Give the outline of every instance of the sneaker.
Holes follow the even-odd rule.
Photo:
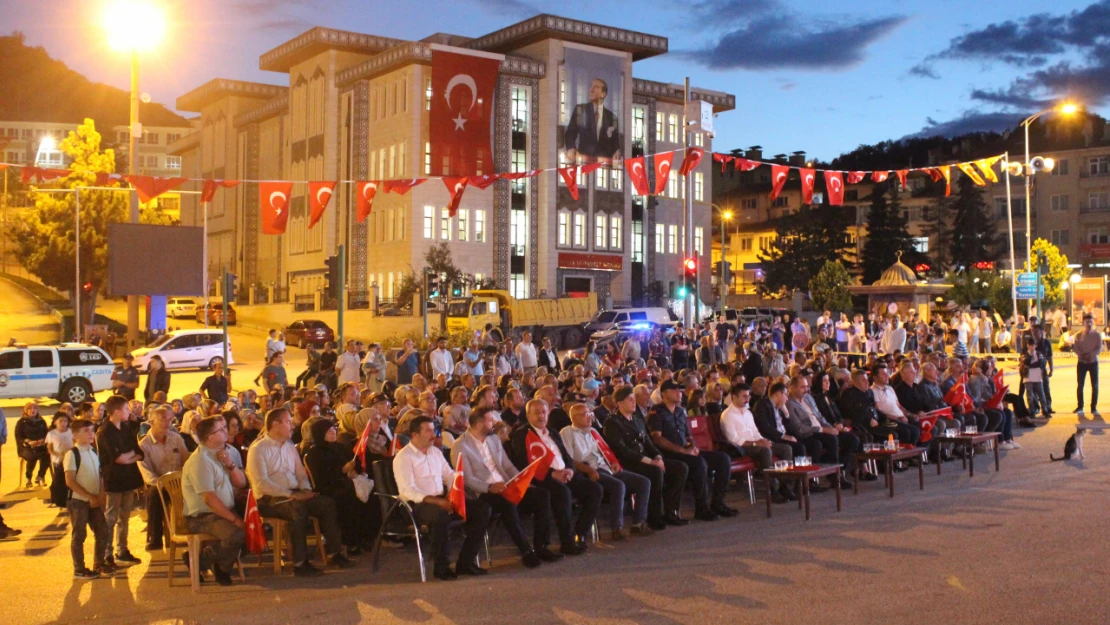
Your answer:
[[[134,565],[142,562],[128,551],[116,554],[113,561],[127,566]]]
[[[1021,445],[1016,442],[1017,441],[1011,440],[1007,442],[1009,442],[1013,449],[1021,449]]]
[[[294,573],[295,577],[313,577],[322,575],[325,573],[320,569],[314,567],[311,563],[306,561],[302,564],[294,568]]]
[[[111,576],[120,570],[112,563],[105,562],[97,566],[94,571],[98,573],[102,576]]]
[[[355,566],[355,562],[345,556],[341,553],[337,553],[329,559],[329,564],[336,566],[342,569],[348,569]]]
[[[644,537],[645,536],[650,536],[655,534],[655,530],[645,523],[645,524],[632,525],[630,529],[631,535]],[[666,527],[664,523],[663,527]]]
[[[999,448],[1003,450],[1011,450],[1015,449],[1014,445],[1008,441],[1003,441],[999,444]]]
[[[1072,412],[1075,414],[1079,415],[1083,415],[1084,411],[1082,407],[1078,407]]]
[[[230,574],[224,571],[217,565],[213,564],[211,569],[216,582],[221,586],[232,586],[232,579]]]
[[[13,538],[21,534],[22,534],[22,530],[9,527],[0,523],[0,539]]]
[[[99,572],[83,567],[74,571],[74,579],[89,580],[94,579],[98,579],[100,576]]]

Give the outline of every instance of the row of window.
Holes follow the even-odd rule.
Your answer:
[[[677,254],[682,253],[682,242],[685,238],[685,226],[669,225],[657,223],[655,227],[655,249],[657,253]],[[694,249],[698,255],[704,255],[704,232],[702,227],[694,227]]]
[[[399,142],[387,147],[381,147],[377,151],[371,150],[369,154],[370,158],[369,169],[371,179],[382,180],[402,179],[407,177],[406,146],[405,142]]]
[[[470,209],[460,208],[453,218],[447,208],[440,208],[439,240],[450,241],[454,238],[461,242],[485,243],[487,239],[487,223],[485,210],[474,210],[472,222]],[[425,206],[423,217],[423,238],[427,240],[435,239],[436,231],[435,224],[436,206]]]

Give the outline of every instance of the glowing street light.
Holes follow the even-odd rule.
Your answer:
[[[1072,114],[1078,111],[1078,105],[1070,102],[1065,103],[1059,107],[1059,112],[1068,115]]]
[[[1074,273],[1069,276],[1069,281],[1073,284],[1075,284],[1081,281],[1082,277],[1079,273]]]

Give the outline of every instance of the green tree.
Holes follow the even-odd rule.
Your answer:
[[[852,280],[848,270],[838,261],[827,261],[819,272],[809,283],[810,293],[815,309],[847,311],[852,308],[851,295],[847,287],[851,284]]]
[[[839,207],[819,207],[803,206],[797,213],[780,218],[776,231],[776,237],[769,248],[759,255],[765,277],[757,285],[758,292],[765,295],[789,296],[795,290],[808,288],[810,281],[820,272],[826,261],[838,261],[851,268],[853,256],[847,233],[851,220],[850,212]]]
[[[474,277],[464,272],[456,266],[453,260],[450,248],[446,242],[442,242],[433,246],[426,252],[424,259],[427,268],[442,277],[441,284],[443,291],[443,298],[445,302],[453,293],[456,288],[462,289],[470,287],[474,284]],[[441,330],[446,330],[446,315],[440,315]]]
[[[999,276],[999,278],[991,281],[989,285],[989,302],[992,309],[1004,319],[1010,318],[1013,314],[1012,283],[1010,279],[1005,277]]]
[[[1069,277],[1071,273],[1066,255],[1062,254],[1057,246],[1042,238],[1034,239],[1031,249],[1031,254],[1034,259],[1043,259],[1048,269],[1047,273],[1042,272],[1041,278],[1044,285],[1045,296],[1042,300],[1042,308],[1047,309],[1053,306],[1061,306],[1065,300],[1065,294],[1061,286]],[[1036,266],[1031,266],[1026,262],[1025,271],[1030,272],[1036,271]]]
[[[990,303],[991,295],[991,285],[996,282],[1005,280],[993,272],[980,270],[975,268],[957,273],[949,273],[944,281],[954,286],[947,292],[947,298],[962,306],[969,306],[980,307]]]
[[[952,213],[949,202],[942,200],[929,209],[931,219],[924,229],[922,233],[930,239],[929,256],[932,262],[932,268],[931,273],[935,275],[945,275],[953,262],[950,255],[952,238]]]
[[[898,252],[902,252],[906,263],[913,267],[919,257],[914,245],[914,241],[908,231],[907,221],[902,214],[898,193],[898,182],[889,180],[885,183],[874,185],[867,221],[867,237],[863,247],[861,262],[862,283],[871,284],[880,278],[884,270],[895,263],[899,257]]]
[[[977,261],[998,261],[1000,252],[996,225],[991,218],[980,187],[967,176],[961,176],[958,185],[958,192],[951,204],[952,215],[949,254],[953,265],[956,270],[973,266]]]
[[[33,205],[22,213],[21,220],[14,225],[13,238],[25,268],[48,286],[70,294],[71,304],[75,304],[75,195],[80,192],[80,282],[91,285],[91,296],[85,299],[81,312],[75,309],[75,318],[91,324],[94,318],[97,298],[107,284],[108,260],[108,224],[129,221],[129,194],[115,191],[81,190],[71,193],[45,193],[32,186],[30,192]],[[75,189],[82,186],[94,186],[97,172],[112,173],[116,171],[114,151],[100,149],[101,138],[92,119],[85,119],[76,131],[71,131],[59,147],[71,160],[69,176],[52,185],[64,189]],[[140,222],[149,224],[166,225],[171,220],[157,208],[140,207]]]

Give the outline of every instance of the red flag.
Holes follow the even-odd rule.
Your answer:
[[[490,168],[493,164],[490,136],[490,120],[494,102],[494,97],[501,61],[496,58],[432,50],[432,92],[429,122],[429,132],[431,147],[431,175],[476,175],[482,167]]]
[[[974,411],[974,404],[967,392],[965,382],[962,381],[955,384],[944,397],[943,401],[953,407],[959,407],[963,413],[968,413]]]
[[[844,183],[843,178],[844,172],[825,170],[824,175],[830,205],[835,206],[843,205],[844,193]]]
[[[481,190],[484,190],[496,182],[501,176],[498,174],[485,174],[487,175],[471,176],[468,179],[468,185],[476,187]]]
[[[445,177],[441,180],[451,195],[451,198],[447,207],[451,216],[455,216],[462,198],[463,194],[468,183],[468,177]]]
[[[889,176],[889,171],[873,171],[871,177],[873,182],[877,183],[881,183],[887,180]]]
[[[856,184],[861,182],[865,177],[867,172],[861,171],[851,171],[847,173],[846,180],[847,184]]]
[[[752,171],[762,164],[760,162],[738,157],[735,161],[735,169],[738,171]]]
[[[664,153],[655,155],[654,159],[655,175],[655,186],[654,193],[657,195],[662,194],[666,188],[672,167],[672,163],[674,156],[674,151]]]
[[[244,517],[246,538],[246,547],[249,552],[254,553],[262,553],[265,549],[267,544],[261,516],[257,506],[257,502],[252,490],[248,490],[247,500]]]
[[[895,173],[900,183],[901,188],[904,189],[906,188],[906,178],[909,170],[896,170]]]
[[[928,168],[923,170],[928,174],[933,182],[938,182],[942,177],[942,175],[938,169],[934,168]]]
[[[26,184],[37,178],[38,182],[44,182],[56,179],[56,178],[69,176],[71,172],[69,170],[40,168],[32,166],[22,167],[21,176],[22,183]]]
[[[951,177],[950,166],[946,165],[937,168],[946,181],[946,185],[945,196],[949,198],[951,191]]]
[[[310,181],[308,185],[310,205],[310,221],[308,227],[310,230],[321,219],[332,197],[337,182],[332,182]]]
[[[466,518],[466,503],[464,483],[463,455],[459,454],[455,469],[454,476],[448,494],[448,499],[453,506],[455,513],[459,515],[465,522]],[[429,453],[438,453],[438,450],[433,450]]]
[[[721,163],[721,174],[724,174],[728,163],[729,163],[735,160],[735,157],[728,155],[717,153],[713,153],[713,161]]]
[[[271,182],[258,182],[262,230],[262,234],[281,234],[285,232],[288,219],[287,204],[292,191],[293,182]]]
[[[992,378],[993,385],[996,389],[1002,386],[1004,382],[1004,375],[1003,371],[999,370]]]
[[[703,157],[704,153],[703,148],[697,147],[688,147],[686,151],[683,163],[679,171],[680,175],[687,176],[697,167]]]
[[[951,407],[946,407],[939,409],[925,413],[924,416],[929,417],[942,417],[947,419],[951,419],[953,415]]]
[[[528,461],[531,463],[537,460],[542,460],[536,471],[539,480],[546,479],[550,467],[554,460],[554,455],[548,447],[543,442],[533,429],[529,428],[526,438]]]
[[[921,443],[929,442],[933,437],[933,432],[938,417],[935,415],[925,414],[917,422],[921,429],[921,434],[918,441]]]
[[[777,198],[784,186],[788,176],[789,166],[772,164],[772,190],[769,196],[772,201]]]
[[[557,171],[564,181],[572,198],[577,201],[579,198],[579,194],[577,182],[578,172],[578,167],[576,166],[560,168]]]
[[[591,428],[591,433],[598,445],[600,451],[614,473],[620,472],[622,468],[614,453],[596,429]]]
[[[645,157],[640,157],[625,159],[624,164],[629,177],[633,185],[636,195],[644,196],[650,194],[649,182],[645,167]]]
[[[997,387],[997,389],[990,399],[984,405],[985,408],[996,410],[1002,409],[1005,395],[1009,392],[1009,385],[1002,385]]]
[[[128,175],[123,178],[132,184],[138,194],[139,199],[142,203],[146,203],[169,191],[176,189],[186,182],[189,179],[180,177],[164,177],[140,175]]]
[[[241,183],[237,180],[204,180],[200,203],[206,203],[211,202],[217,189],[222,187],[225,188],[232,188]]]
[[[118,185],[124,178],[121,174],[102,172],[96,172],[96,186],[107,186],[110,184]]]
[[[815,180],[815,169],[807,168],[799,168],[801,180],[802,200],[803,205],[812,203]]]
[[[373,203],[376,193],[378,187],[378,183],[373,181],[360,181],[355,184],[357,201],[356,206],[356,218],[358,223],[362,223],[371,212]]]
[[[381,182],[382,189],[384,193],[394,192],[400,195],[405,195],[410,189],[423,183],[428,179],[420,178],[419,179],[399,180],[390,180]]]
[[[363,470],[367,470],[367,463],[365,458],[365,454],[368,446],[368,441],[370,433],[370,422],[364,429],[354,450],[353,455],[361,464]]]
[[[978,174],[971,163],[958,163],[956,166],[978,186],[983,186],[986,184],[984,179]]]
[[[500,494],[507,500],[518,505],[521,501],[535,475],[539,463],[542,462],[542,457],[532,462],[523,470],[515,476],[506,482],[505,487]]]
[[[400,437],[395,434],[391,442],[388,453],[388,457],[394,457],[403,447],[400,441]]]
[[[516,180],[533,177],[545,171],[541,169],[522,172],[509,173],[495,174],[499,177],[508,180]]]

